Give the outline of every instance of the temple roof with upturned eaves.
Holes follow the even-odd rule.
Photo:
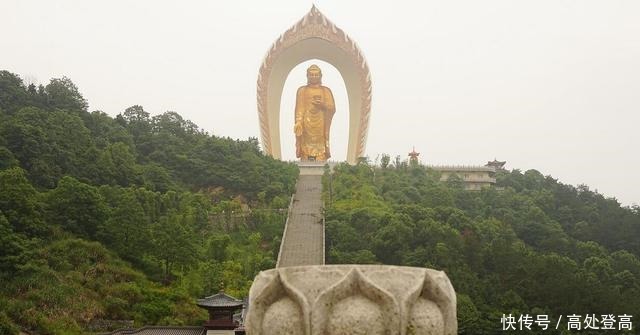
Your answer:
[[[204,308],[215,307],[243,307],[243,301],[236,298],[228,295],[221,291],[217,294],[206,297],[202,299],[197,299],[197,305]]]

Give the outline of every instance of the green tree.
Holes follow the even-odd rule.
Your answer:
[[[65,174],[69,174],[79,178],[87,177],[87,171],[95,171],[95,147],[88,131],[80,117],[63,111],[52,113],[33,107],[27,107],[21,109],[9,119],[7,123],[0,128],[0,136],[4,137],[6,146],[13,154],[23,168],[28,171],[30,179],[38,186],[50,188],[54,187],[57,180]]]
[[[63,77],[61,78],[53,78],[45,88],[49,104],[52,108],[56,108],[68,111],[78,115],[82,112],[86,112],[88,107],[88,103],[81,94],[75,84],[67,77]]]
[[[167,282],[171,280],[173,268],[177,264],[183,267],[188,267],[194,264],[198,250],[193,234],[188,227],[183,224],[183,216],[174,212],[172,212],[167,215],[160,218],[159,222],[153,225],[152,232],[153,237],[151,250],[153,255],[158,261],[162,262],[163,268],[164,280]]]
[[[119,193],[112,209],[103,225],[99,226],[98,239],[103,242],[122,257],[135,263],[139,263],[147,253],[151,245],[152,236],[150,222],[133,191],[126,189]]]
[[[8,221],[0,210],[0,278],[4,278],[6,280],[5,274],[10,274],[17,270],[17,268],[28,260],[28,249],[30,246],[25,238],[21,235],[14,232]]]
[[[128,107],[121,116],[127,129],[132,137],[137,150],[141,155],[145,157],[152,152],[153,148],[151,142],[151,126],[149,114],[148,112],[144,111],[143,107],[135,104],[134,106]]]
[[[132,136],[123,125],[119,124],[116,120],[112,118],[107,114],[101,111],[95,111],[85,118],[85,125],[90,131],[93,139],[97,147],[101,149],[106,148],[109,144],[119,142],[123,143],[130,147],[133,147],[133,140]]]
[[[46,197],[47,210],[48,218],[51,223],[56,224],[73,233],[81,237],[95,239],[98,230],[104,222],[107,216],[107,209],[103,198],[95,187],[83,183],[72,177],[67,176],[62,178],[55,189],[49,192]]]
[[[29,236],[43,236],[48,230],[43,220],[42,211],[42,206],[39,198],[39,194],[27,179],[24,171],[20,168],[13,168],[0,171],[0,210],[15,232],[27,234]]]
[[[19,166],[19,162],[15,157],[11,151],[7,148],[3,146],[0,146],[0,170],[2,170]]]
[[[136,165],[136,161],[135,157],[131,151],[129,146],[121,142],[117,142],[108,145],[100,155],[98,159],[98,163],[100,174],[100,180],[105,184],[116,184],[122,186],[127,186],[132,184],[136,184],[137,180]]]
[[[389,154],[383,154],[381,157],[381,165],[382,169],[386,169],[389,165],[391,159]]]
[[[12,114],[27,104],[28,96],[23,83],[19,76],[4,70],[0,71],[0,110],[4,110],[7,114]]]

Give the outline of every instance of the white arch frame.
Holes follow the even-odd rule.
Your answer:
[[[279,37],[270,48],[260,68],[257,84],[257,102],[263,151],[275,158],[281,159],[280,123],[280,110],[282,91],[288,75],[295,66],[310,59],[318,59],[331,64],[339,71],[345,83],[349,102],[349,140],[347,152],[347,162],[354,164],[364,155],[371,105],[371,78],[366,60],[354,41],[325,17],[316,7],[312,6],[308,14]]]

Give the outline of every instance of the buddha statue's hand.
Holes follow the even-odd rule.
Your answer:
[[[311,102],[313,106],[318,107],[321,109],[326,109],[326,104],[323,100],[321,96],[316,95],[315,97],[314,95],[311,101]]]

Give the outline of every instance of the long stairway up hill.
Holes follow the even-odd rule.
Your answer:
[[[296,185],[296,191],[291,204],[277,262],[277,267],[283,267],[309,265],[324,265],[324,222],[322,210],[322,166],[307,166],[301,165],[299,178]]]

